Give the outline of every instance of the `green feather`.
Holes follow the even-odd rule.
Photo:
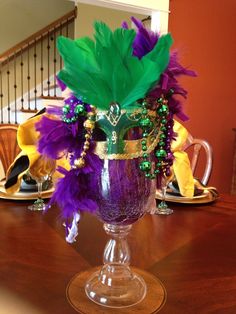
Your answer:
[[[127,108],[133,106],[134,102],[141,98],[145,97],[147,93],[158,81],[162,72],[164,71],[169,61],[169,50],[172,40],[170,35],[162,36],[152,51],[140,59],[132,55],[133,50],[132,46],[135,36],[135,31],[121,28],[119,28],[112,32],[107,25],[101,22],[96,22],[94,26],[95,32],[94,41],[87,37],[74,40],[62,37],[59,38],[57,44],[58,49],[64,61],[64,67],[59,74],[59,78],[73,91],[76,96],[81,97],[88,103],[92,104],[101,110],[108,110],[111,102],[118,102],[122,108]]]
[[[133,78],[132,86],[130,86],[130,90],[126,97],[121,104],[123,108],[130,106],[135,101],[139,99],[144,97],[147,93],[159,80],[161,75],[164,71],[168,64],[169,60],[169,50],[172,43],[172,39],[169,33],[167,35],[160,37],[156,45],[152,51],[148,54],[143,57],[139,62],[135,61],[132,67],[131,59],[129,63],[132,72],[130,76]]]

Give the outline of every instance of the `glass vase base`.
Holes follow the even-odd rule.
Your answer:
[[[144,286],[143,297],[141,296],[142,292],[140,288],[140,295],[136,296],[136,300],[131,298],[133,304],[130,305],[125,301],[129,293],[125,295],[123,300],[116,297],[112,297],[112,293],[111,293],[108,304],[103,304],[106,300],[106,298],[102,299],[101,297],[90,299],[91,295],[89,298],[84,290],[89,277],[90,288],[94,281],[95,285],[96,285],[99,273],[100,273],[101,267],[96,267],[78,274],[73,277],[67,287],[66,293],[68,301],[75,310],[80,313],[89,314],[93,313],[100,314],[105,313],[120,314],[122,308],[122,314],[135,313],[137,311],[141,314],[150,314],[155,312],[162,308],[166,300],[166,291],[163,285],[157,277],[145,271],[135,268],[131,268],[133,275],[134,273],[133,280],[129,288],[133,288],[137,289],[137,286],[143,285],[143,281],[145,282]]]
[[[32,211],[42,211],[46,210],[47,206],[44,202],[43,200],[36,200],[33,204],[28,206],[28,209]]]
[[[174,212],[173,211],[172,209],[167,207],[168,208],[156,208],[153,212],[152,210],[151,214],[158,215],[170,215]]]
[[[162,202],[158,204],[158,206],[151,210],[150,213],[153,215],[171,215],[173,213],[173,209],[169,208],[166,202],[164,201],[160,201]]]
[[[108,307],[117,308],[122,308],[132,306],[142,301],[146,295],[146,285],[143,279],[137,274],[130,271],[130,268],[125,269],[124,267],[125,271],[117,271],[114,266],[114,272],[111,265],[111,271],[105,269],[110,267],[109,265],[103,267],[101,271],[95,272],[88,280],[85,286],[85,292],[88,298],[99,305]],[[121,275],[124,274],[124,277]]]

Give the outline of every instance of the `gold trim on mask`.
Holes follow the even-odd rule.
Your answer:
[[[119,117],[118,116],[117,120],[112,119],[113,116],[106,111],[100,111],[96,110],[96,121],[100,119],[98,118],[101,116],[106,116],[107,120],[112,124],[110,125],[116,126],[120,118],[123,114],[126,114],[129,120],[132,121],[137,121],[141,118],[140,117],[142,110],[143,109],[139,108],[135,110],[131,112],[130,112],[127,110],[121,109]],[[152,117],[156,117],[157,116],[156,111],[148,109],[148,115]]]
[[[96,147],[95,145],[94,153],[99,156],[100,159],[116,160],[127,159],[132,159],[140,157],[142,157],[144,153],[142,149],[142,140],[144,139],[140,139],[136,140],[124,140],[125,145],[124,148],[124,153],[120,154],[107,154],[107,143],[106,141],[96,142]],[[154,150],[157,145],[159,141],[159,134],[161,133],[159,133],[155,135],[152,134],[147,137],[147,151],[144,152],[146,153],[150,153]]]

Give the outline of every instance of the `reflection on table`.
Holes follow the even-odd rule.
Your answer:
[[[181,313],[236,313],[236,252],[235,248],[236,234],[236,196],[223,195],[216,203],[203,204],[171,204],[175,214],[168,216],[156,216],[148,214],[134,225],[129,238],[133,266],[148,270],[162,281],[167,291],[167,302],[160,312],[164,314]],[[0,313],[49,314],[55,313],[62,314],[71,314],[76,313],[66,300],[65,292],[67,284],[76,273],[101,264],[103,251],[107,239],[100,222],[91,215],[84,215],[80,223],[78,242],[71,245],[64,241],[64,229],[57,208],[52,208],[46,213],[28,211],[27,206],[30,202],[24,201],[0,200]]]

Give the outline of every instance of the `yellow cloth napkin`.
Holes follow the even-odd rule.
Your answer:
[[[21,185],[21,181],[24,174],[28,172],[32,175],[32,177],[38,178],[44,176],[53,172],[53,180],[61,176],[59,172],[56,171],[54,172],[56,166],[61,166],[69,170],[70,169],[69,162],[65,159],[61,159],[56,161],[45,157],[40,154],[37,150],[37,144],[39,133],[35,129],[35,124],[41,119],[44,114],[36,115],[20,125],[19,126],[17,134],[17,138],[18,144],[22,151],[16,158],[9,168],[7,172],[7,178],[5,186],[6,191],[9,195],[19,191]]]
[[[194,195],[194,178],[192,172],[190,163],[189,158],[187,153],[183,151],[183,147],[186,142],[188,136],[188,132],[185,127],[175,120],[174,125],[174,130],[177,134],[177,136],[176,140],[172,141],[171,149],[174,155],[174,157],[173,168],[172,166],[174,176],[177,181],[181,195],[187,197],[193,197]]]
[[[40,114],[31,118],[19,126],[17,135],[17,139],[19,146],[22,150],[22,151],[16,158],[7,171],[7,181],[12,175],[16,177],[13,182],[5,186],[7,193],[12,194],[19,191],[23,175],[29,171],[35,177],[43,176],[51,172],[55,166],[54,161],[44,157],[37,151],[37,143],[39,134],[35,129],[35,125],[45,114]],[[180,191],[180,195],[188,197],[193,197],[194,193],[194,180],[191,169],[189,159],[187,153],[182,150],[188,136],[188,132],[176,119],[174,125],[174,130],[178,135],[175,141],[173,141],[171,147],[174,157],[173,167],[172,167],[174,176],[177,181]],[[55,163],[69,170],[70,168],[69,162],[65,159],[60,159]],[[55,172],[53,176],[56,179],[61,176],[58,172]],[[16,170],[17,163],[20,164],[19,170]]]

